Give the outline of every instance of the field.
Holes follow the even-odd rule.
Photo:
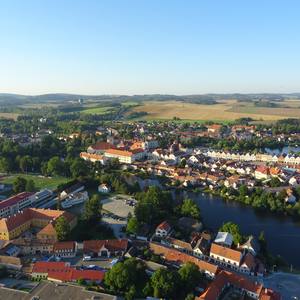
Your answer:
[[[57,186],[68,181],[68,178],[62,177],[45,177],[37,175],[21,174],[14,174],[1,178],[0,182],[3,183],[7,184],[11,184],[14,182],[15,178],[19,176],[23,177],[27,179],[31,179],[35,182],[35,187],[39,190],[45,188],[55,189]]]
[[[140,105],[133,108],[132,112],[146,112],[149,114],[141,119],[147,120],[162,120],[171,119],[177,117],[183,120],[200,120],[205,121],[209,120],[218,121],[231,121],[240,118],[250,117],[253,119],[263,121],[273,121],[286,118],[300,118],[300,101],[289,100],[279,104],[285,107],[257,107],[251,102],[239,102],[235,100],[225,100],[213,105],[207,105],[187,103],[175,101],[157,101],[145,102]]]
[[[5,119],[10,119],[17,120],[17,117],[21,114],[16,113],[12,113],[0,112],[0,118]]]
[[[88,108],[81,111],[82,113],[87,114],[104,114],[112,110],[114,108],[110,106],[106,106],[108,107],[98,107]]]

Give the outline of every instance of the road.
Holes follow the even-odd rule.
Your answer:
[[[265,287],[271,288],[276,291],[280,292],[281,295],[283,300],[296,299],[292,297],[298,297],[299,300],[300,300],[300,275],[285,273],[281,272],[277,272],[270,275],[262,279]]]

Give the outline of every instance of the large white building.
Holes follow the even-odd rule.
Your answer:
[[[104,153],[105,157],[110,158],[117,158],[120,162],[121,163],[129,163],[129,164],[137,160],[143,159],[145,155],[145,153],[143,149],[136,149],[128,151],[127,150],[115,149],[109,149]]]

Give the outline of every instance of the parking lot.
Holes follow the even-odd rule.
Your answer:
[[[108,198],[101,201],[103,210],[104,210],[111,213],[116,216],[123,218],[127,218],[127,217],[129,213],[133,214],[134,212],[134,208],[135,200],[128,196],[124,195],[116,195],[118,196],[113,196]]]
[[[133,214],[134,210],[135,200],[130,198],[131,197],[122,195],[116,195],[101,201],[102,205],[103,212],[102,217],[102,222],[112,228],[116,237],[119,238],[125,237],[124,236],[123,228],[127,226],[127,217],[129,213]]]
[[[38,285],[38,283],[27,280],[11,278],[4,278],[0,279],[0,286],[3,287],[16,289],[20,290],[29,291],[31,290]]]

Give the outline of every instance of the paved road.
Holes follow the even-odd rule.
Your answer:
[[[283,300],[285,300],[296,299],[292,297],[298,297],[299,300],[300,300],[300,275],[278,272],[279,273],[274,273],[269,276],[264,278],[263,282],[265,286],[281,293]]]

